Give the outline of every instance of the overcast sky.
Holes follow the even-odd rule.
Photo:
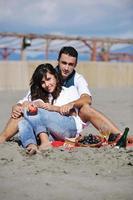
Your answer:
[[[67,1],[61,0],[0,0],[0,32],[15,32],[22,33],[57,34],[93,37],[91,36],[103,37],[105,36],[110,37],[133,38],[133,0],[65,0]]]

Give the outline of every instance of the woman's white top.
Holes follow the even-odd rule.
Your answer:
[[[80,98],[79,94],[75,86],[70,86],[72,87],[67,88],[63,86],[61,91],[60,94],[56,100],[54,100],[53,104],[57,106],[61,106],[76,100]],[[78,110],[76,110],[77,114],[77,116],[71,116],[74,118],[76,125],[77,129],[77,133],[80,133],[83,129],[86,124],[82,121],[78,115]],[[26,97],[25,97],[17,103],[21,103],[21,104],[28,99],[28,101],[31,101],[31,97],[30,92],[29,92]],[[51,103],[52,99],[52,97],[50,94],[49,96],[49,100]]]

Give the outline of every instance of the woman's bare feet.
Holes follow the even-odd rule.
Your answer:
[[[26,149],[26,151],[29,155],[33,155],[37,153],[38,151],[37,145],[33,144],[29,144]]]
[[[39,147],[39,150],[42,151],[48,150],[52,148],[51,142],[44,142],[46,143],[42,143]]]
[[[41,143],[39,147],[39,151],[42,151],[40,152],[48,150],[52,148],[51,142],[49,140],[47,133],[43,132],[42,131],[39,135],[39,138]]]

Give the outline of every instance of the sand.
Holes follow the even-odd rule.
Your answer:
[[[0,199],[3,200],[31,200],[69,200],[89,200],[87,199],[94,200],[133,200],[133,148],[123,149],[118,149],[107,147],[97,149],[89,148],[75,148],[71,150],[66,150],[63,148],[54,149],[32,156],[27,155],[25,151],[14,142],[8,142],[0,145]],[[109,89],[96,89],[92,88],[93,100],[93,106],[104,113],[116,123],[122,131],[127,125],[130,129],[130,134],[133,134],[133,88]],[[2,130],[10,113],[12,105],[20,98],[24,95],[25,91],[15,92],[7,92],[0,92],[0,132]],[[89,133],[96,133],[97,131],[91,126],[84,132]]]

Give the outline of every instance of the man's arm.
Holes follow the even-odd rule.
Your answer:
[[[83,76],[84,75],[79,74],[76,72],[74,81],[74,85],[77,89],[78,93],[80,97],[85,94],[89,94],[87,95],[91,97],[91,93],[89,89],[88,83]]]
[[[92,97],[87,94],[82,94],[79,99],[78,99],[74,101],[73,100],[74,106],[74,108],[81,108],[84,104],[88,104],[91,105],[92,103]]]
[[[75,99],[77,100],[72,99],[74,94],[75,94],[75,91],[72,91],[70,95],[71,99],[70,98],[70,103],[66,104],[61,108],[61,109],[63,115],[64,112],[69,113],[69,111],[73,108],[77,108],[79,109],[85,104],[91,105],[92,104],[92,100],[91,93],[89,89],[88,84],[84,77],[80,74],[76,72],[75,74],[74,81],[74,85],[76,89],[78,94],[78,98]]]
[[[82,94],[79,99],[73,101],[60,107],[60,113],[63,114],[69,114],[70,110],[74,108],[80,109],[84,104],[88,104],[91,105],[92,101],[92,97],[87,94]]]

